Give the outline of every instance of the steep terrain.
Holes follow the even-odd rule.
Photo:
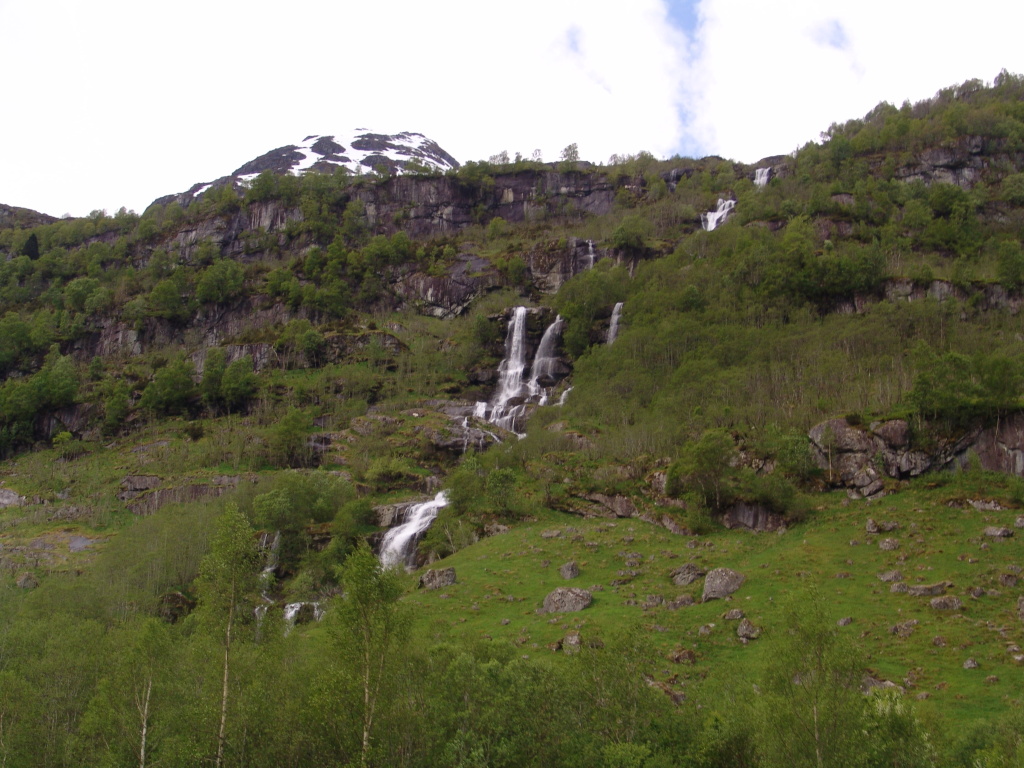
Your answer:
[[[9,765],[138,765],[141,746],[160,764],[303,765],[796,765],[825,753],[829,764],[994,766],[1020,759],[1023,622],[1024,450],[1021,292],[1024,287],[1024,81],[1005,72],[991,87],[971,80],[918,105],[880,106],[794,153],[747,166],[722,159],[627,157],[620,165],[456,162],[417,134],[310,137],[136,214],[53,221],[14,208],[0,223],[0,451],[0,613],[0,755]],[[365,542],[418,569],[381,573]],[[802,695],[819,695],[830,716],[826,731],[792,726],[819,720]],[[387,538],[387,531],[437,515],[421,534]],[[365,170],[338,174],[331,164],[352,162]]]

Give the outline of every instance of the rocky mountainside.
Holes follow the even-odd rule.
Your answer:
[[[387,175],[400,175],[410,170],[442,172],[460,167],[460,163],[434,141],[419,133],[403,132],[392,135],[371,132],[364,129],[344,133],[306,136],[301,142],[276,148],[242,165],[230,174],[209,182],[197,183],[186,192],[160,198],[154,203],[163,204],[176,201],[184,207],[211,189],[230,185],[241,191],[260,174],[268,171],[277,174],[301,175],[308,172],[329,173],[342,169],[355,176],[385,171]]]

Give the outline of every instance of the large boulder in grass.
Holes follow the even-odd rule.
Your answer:
[[[587,590],[579,588],[559,587],[546,596],[543,603],[542,613],[574,612],[583,610],[591,604],[593,599],[591,593]]]
[[[724,598],[738,590],[745,580],[745,576],[728,568],[715,568],[706,575],[702,599],[703,603],[713,599]]]
[[[579,577],[579,567],[575,561],[570,561],[560,566],[559,573],[563,579],[570,580]]]
[[[456,572],[454,566],[442,569],[434,569],[428,570],[421,575],[418,586],[421,588],[432,589],[436,589],[446,587],[456,583]]]

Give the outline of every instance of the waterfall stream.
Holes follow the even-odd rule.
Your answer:
[[[719,199],[715,211],[710,211],[702,215],[701,219],[703,229],[707,231],[712,231],[725,221],[728,214],[732,211],[736,204],[734,200]]]
[[[559,316],[546,328],[529,369],[528,379],[528,352],[526,328],[527,308],[521,306],[514,309],[505,342],[505,356],[498,368],[498,384],[490,402],[477,402],[473,414],[475,418],[483,419],[521,436],[519,423],[527,413],[530,405],[544,406],[548,404],[551,388],[559,374],[558,368],[561,362],[557,351],[565,321]]]
[[[611,317],[609,329],[606,343],[609,345],[613,344],[617,337],[623,303],[624,302],[619,302],[614,305]]]
[[[771,177],[772,169],[770,166],[765,168],[759,168],[755,170],[754,182],[757,187],[762,188],[767,184]]]
[[[433,521],[441,508],[447,505],[448,501],[446,491],[440,491],[433,500],[413,505],[406,514],[404,522],[388,530],[382,541],[380,549],[380,559],[384,567],[411,566],[416,548],[416,543]]]

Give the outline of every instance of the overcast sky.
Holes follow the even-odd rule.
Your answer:
[[[385,133],[416,130],[434,139],[460,161],[483,159],[502,150],[541,153],[553,161],[564,146],[576,142],[582,159],[606,163],[610,155],[647,150],[660,157],[715,154],[745,162],[794,150],[834,123],[861,116],[880,101],[917,101],[971,77],[990,82],[1002,68],[1024,74],[1024,4],[1002,0],[964,2],[788,0],[524,0],[500,4],[481,0],[378,0],[374,3],[339,0],[181,0],[173,4],[119,0],[0,0],[0,67],[4,108],[0,122],[0,202],[60,215],[126,207],[141,212],[155,198],[226,174],[261,153],[317,135],[363,127]]]

